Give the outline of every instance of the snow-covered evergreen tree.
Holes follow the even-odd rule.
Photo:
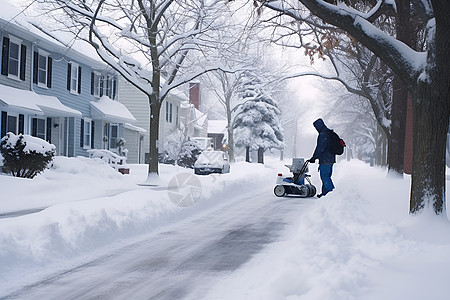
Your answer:
[[[239,94],[241,101],[236,114],[233,124],[235,139],[235,147],[246,147],[246,160],[249,161],[249,153],[250,149],[254,150],[258,150],[258,162],[263,164],[263,156],[264,150],[273,148],[281,150],[284,146],[284,134],[279,119],[280,111],[276,102],[264,89],[262,82],[258,77],[250,72],[246,71],[241,75],[241,85]]]

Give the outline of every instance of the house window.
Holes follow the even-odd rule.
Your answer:
[[[31,133],[32,131],[32,136],[34,136],[42,139],[45,140],[46,136],[46,119],[34,118],[32,120],[32,128]]]
[[[6,75],[10,78],[18,80],[25,80],[26,54],[26,46],[22,44],[22,40],[11,36],[9,37],[3,37],[2,54],[2,67],[1,74]]]
[[[47,84],[47,56],[41,55],[39,55],[38,58],[38,84],[42,84],[46,86]]]
[[[19,61],[20,53],[20,45],[10,41],[9,56],[8,66],[9,72],[9,76],[15,77],[19,77],[19,73],[20,59]]]
[[[166,102],[166,122],[172,123],[172,115],[173,107],[172,103],[168,102]]]
[[[100,73],[96,72],[92,72],[91,75],[91,94],[95,97],[101,97],[102,95],[101,90],[103,85],[102,82],[102,76]]]
[[[112,149],[116,149],[117,147],[118,131],[118,125],[116,124],[112,124],[110,125],[109,138],[109,148]]]
[[[70,91],[73,92],[77,92],[78,80],[79,80],[78,75],[78,65],[74,64],[72,64],[71,73],[71,86]]]
[[[99,72],[95,71],[91,73],[91,94],[95,97],[101,97],[104,95],[108,96],[110,99],[114,100],[116,92],[117,84],[117,83],[114,76],[110,75],[101,75]]]
[[[19,133],[18,132],[18,128],[17,127],[18,123],[17,120],[17,116],[12,115],[8,115],[7,118],[6,132],[11,132],[15,134]]]
[[[2,111],[1,114],[1,118],[0,127],[1,137],[5,136],[7,132],[13,132],[11,133],[17,134],[24,133],[24,115],[22,114],[7,113],[6,111]]]
[[[81,67],[77,64],[73,62],[68,64],[67,81],[67,88],[71,93],[76,94],[80,94],[81,92]]]
[[[52,58],[44,51],[40,50],[34,52],[33,67],[33,83],[34,83],[41,87],[46,87],[51,88],[52,72]]]
[[[106,85],[105,88],[105,93],[108,97],[112,99],[113,81],[113,80],[112,76],[108,75],[107,74],[104,85]]]
[[[88,118],[84,118],[83,127],[83,148],[86,149],[90,149],[91,147],[92,136],[91,135],[91,122],[92,120]]]

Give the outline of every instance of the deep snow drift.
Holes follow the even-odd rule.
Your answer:
[[[287,228],[278,242],[271,244],[238,271],[224,276],[219,285],[213,286],[207,299],[448,299],[445,282],[450,274],[450,223],[443,217],[437,217],[428,212],[418,216],[408,216],[409,176],[402,179],[388,177],[384,169],[370,167],[359,161],[343,162],[335,165],[333,177],[337,189],[322,199],[299,199],[299,201],[315,201],[294,226]],[[287,170],[282,163],[274,160],[262,165],[239,162],[231,165],[231,174],[204,176],[194,176],[192,171],[177,167],[161,165],[161,178],[167,187],[154,188],[136,185],[146,180],[146,165],[131,165],[131,175],[121,175],[108,166],[89,159],[57,157],[52,168],[32,180],[0,175],[0,214],[33,208],[46,208],[40,212],[18,217],[0,219],[0,297],[17,287],[65,265],[79,263],[140,235],[151,232],[190,216],[207,213],[213,207],[254,189],[263,190],[275,201],[284,201],[272,194],[277,172]],[[193,202],[184,206],[174,200],[177,196],[189,195]],[[316,165],[311,165],[312,182],[320,188]]]

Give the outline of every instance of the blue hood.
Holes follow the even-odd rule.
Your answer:
[[[320,132],[325,128],[327,128],[324,123],[322,119],[320,118],[316,120],[313,124],[313,125],[316,129],[319,133]]]

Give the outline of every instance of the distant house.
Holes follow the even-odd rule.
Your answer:
[[[213,140],[213,146],[215,150],[226,150],[227,140],[227,121],[225,120],[208,120],[208,131],[207,133],[208,137],[212,138]]]
[[[175,89],[171,91],[161,107],[160,114],[160,118],[159,139],[158,144],[160,153],[164,153],[164,146],[168,136],[177,129],[185,132],[187,136],[194,137],[207,137],[208,122],[207,118],[207,114],[199,111],[198,106],[200,102],[200,92],[198,84],[194,84],[194,87],[190,89],[189,98],[180,89]],[[125,124],[125,132],[126,146],[129,152],[128,157],[128,162],[133,163],[145,163],[149,150],[149,140],[150,114],[149,101],[147,96],[123,78],[120,77],[118,94],[120,100],[136,118],[136,122],[132,126]],[[139,153],[135,157],[133,153]]]
[[[181,111],[180,115],[181,123],[181,128],[185,131],[188,136],[193,137],[207,137],[208,123],[207,114],[202,112],[197,109],[194,105],[187,101],[186,101],[181,104]]]
[[[123,136],[126,123],[134,122],[135,118],[124,105],[116,101],[117,95],[117,74],[97,57],[90,46],[78,44],[79,49],[67,47],[61,39],[47,35],[20,15],[20,11],[5,1],[4,4],[7,8],[0,12],[1,63],[0,68],[0,132],[2,137],[8,132],[29,134],[46,140],[56,145],[57,155],[72,156],[88,156],[87,150],[97,148],[117,151],[116,141]]]
[[[181,106],[181,128],[186,132],[188,136],[193,137],[207,137],[208,123],[208,118],[207,113],[201,112],[200,109],[201,100],[200,83],[198,82],[191,82],[189,85],[189,101],[184,101]]]

